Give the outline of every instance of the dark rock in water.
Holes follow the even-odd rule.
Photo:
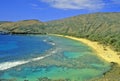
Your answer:
[[[0,79],[0,81],[18,81],[15,79]]]
[[[69,79],[60,79],[54,80],[47,78],[49,77],[44,77],[42,78],[38,78],[38,81],[72,81]]]
[[[38,81],[52,81],[46,77],[42,77],[44,78],[38,78]]]
[[[26,81],[30,81],[28,80],[23,80]]]
[[[4,79],[0,79],[0,81],[9,81],[5,79]]]

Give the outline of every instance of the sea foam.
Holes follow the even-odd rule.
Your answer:
[[[43,59],[56,53],[58,49],[54,49],[56,50],[51,51],[48,55],[42,56],[35,58],[25,61],[24,60],[20,61],[10,62],[5,62],[0,64],[0,71],[6,70],[14,67],[28,63],[33,61],[37,61]]]

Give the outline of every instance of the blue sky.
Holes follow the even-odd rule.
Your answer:
[[[0,21],[16,21],[30,19],[37,19],[41,21],[47,21],[59,19],[73,16],[83,14],[93,13],[98,12],[120,12],[120,0],[0,0]]]

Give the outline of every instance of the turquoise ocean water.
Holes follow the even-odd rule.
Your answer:
[[[61,37],[53,36],[32,36],[12,35],[0,35],[0,81],[2,80],[11,81],[22,81],[26,80],[31,81],[42,81],[40,80],[44,78],[44,79],[59,80],[80,81],[89,80],[93,78],[100,77],[101,77],[103,73],[110,69],[110,64],[106,62],[102,59],[96,56],[96,55],[91,48],[80,42],[76,41]]]

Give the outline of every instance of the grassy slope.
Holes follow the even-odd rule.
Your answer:
[[[12,33],[43,33],[44,31],[43,32],[45,24],[45,23],[40,22],[37,20],[24,20],[22,21],[10,23],[8,22],[9,23],[4,23],[0,25],[0,30],[3,31],[8,31]]]
[[[95,14],[88,14],[84,15],[76,16],[73,17],[60,20],[53,21],[45,23],[41,22],[40,22],[37,20],[27,20],[16,22],[12,22],[4,23],[0,24],[0,31],[7,31],[17,33],[47,33],[69,35],[79,37],[83,37],[92,40],[97,41],[105,45],[110,45],[114,50],[119,51],[120,51],[120,13],[97,13]]]
[[[45,23],[40,22],[36,20],[26,20],[18,22],[13,23],[9,22],[5,23],[0,23],[0,31],[18,32],[21,33],[21,32],[38,33],[45,33],[58,34],[69,35],[73,36],[86,38],[92,40],[97,41],[105,45],[109,45],[113,47],[115,50],[120,52],[120,13],[98,13],[94,14],[90,14],[77,16],[60,20],[53,21]],[[120,67],[118,65],[114,65],[112,69],[112,70],[104,75],[101,79],[99,78],[91,81],[103,81],[107,80],[112,81],[119,81],[116,79],[119,79],[120,75]]]
[[[69,18],[63,19],[64,20],[59,20],[48,22],[47,32],[52,33],[58,34],[69,35],[78,37],[82,37],[87,38],[91,40],[98,41],[103,44],[107,45],[111,45],[113,48],[114,50],[114,47],[116,51],[120,51],[120,13],[98,13],[94,14],[90,14],[77,16]]]
[[[97,41],[103,44],[104,45],[108,45],[110,46],[115,50],[120,52],[120,13],[98,13],[94,14],[82,15],[69,18],[61,20],[54,21],[48,22],[47,32],[52,33],[58,34],[69,35],[73,36],[86,38],[94,41]],[[120,78],[120,66],[118,65],[113,65],[111,70],[110,71],[105,73],[103,76],[104,77],[97,78],[89,81],[118,81],[120,80],[119,76]]]

